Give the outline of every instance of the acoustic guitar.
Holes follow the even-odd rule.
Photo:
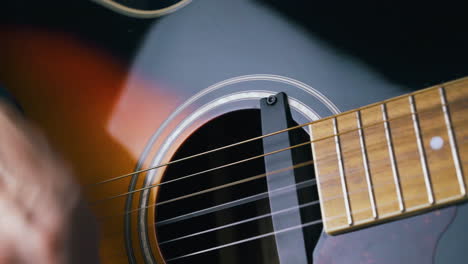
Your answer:
[[[9,38],[2,38],[2,79],[23,107],[26,115],[43,129],[53,145],[75,169],[85,196],[100,225],[100,254],[102,263],[317,263],[321,264],[466,263],[468,244],[468,208],[466,204],[468,175],[468,77],[408,93],[404,88],[384,78],[353,57],[340,53],[255,1],[239,0],[234,1],[204,0],[188,4],[183,0],[166,11],[178,11],[161,18],[149,28],[129,70],[107,53],[79,39],[64,33],[26,28],[1,29]],[[128,11],[109,1],[95,0],[116,9]]]

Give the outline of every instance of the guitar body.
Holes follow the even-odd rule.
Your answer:
[[[172,185],[163,183],[229,162],[253,156],[261,146],[243,149],[241,154],[228,153],[203,161],[163,167],[109,180],[135,171],[144,170],[193,154],[261,135],[259,120],[260,99],[281,92],[288,94],[293,120],[299,125],[409,92],[408,88],[388,80],[354,56],[345,53],[292,23],[263,4],[245,0],[233,1],[205,0],[193,2],[169,16],[163,17],[150,27],[129,69],[107,53],[72,36],[57,32],[4,28],[0,31],[7,36],[1,44],[2,69],[0,78],[23,107],[26,115],[43,129],[54,147],[74,168],[90,206],[97,216],[101,231],[100,253],[102,263],[279,263],[275,245],[274,235],[216,249],[216,247],[272,232],[271,220],[238,229],[216,230],[206,236],[190,236],[195,233],[270,213],[268,199],[254,201],[254,205],[238,204],[225,214],[217,211],[204,214],[201,210],[266,191],[264,181],[254,186],[224,191],[202,198],[193,197],[159,206],[160,203],[264,172],[264,168],[258,169],[254,166],[196,176]],[[391,263],[465,263],[468,258],[468,205],[463,203],[337,235],[326,235],[320,223],[308,231],[313,235],[307,248],[309,262],[324,264]],[[315,206],[311,214],[320,218],[319,206]],[[316,187],[305,187],[316,196]],[[170,241],[188,235],[188,240]],[[307,138],[309,131],[303,128],[302,132]]]
[[[413,217],[337,236],[330,236],[323,233],[314,252],[314,263],[464,263],[466,258],[462,238],[459,234],[466,232],[465,222],[467,219],[468,205],[462,205],[443,209]]]

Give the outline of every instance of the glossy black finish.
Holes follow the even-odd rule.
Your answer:
[[[468,57],[465,9],[445,2],[432,5],[428,2],[415,8],[408,7],[408,1],[395,1],[379,4],[358,4],[352,1],[345,6],[338,5],[334,2],[298,0],[258,0],[249,2],[258,4],[268,10],[268,15],[285,21],[307,38],[302,42],[314,44],[316,39],[344,61],[355,59],[366,65],[365,71],[399,86],[396,92],[371,83],[368,89],[358,90],[367,83],[362,74],[357,75],[362,81],[349,86],[340,86],[339,94],[329,86],[336,79],[342,80],[346,84],[353,84],[335,67],[325,68],[331,63],[329,58],[320,63],[320,67],[313,67],[312,62],[323,55],[325,49],[308,52],[298,51],[290,46],[294,39],[285,34],[271,35],[266,45],[252,38],[265,31],[242,35],[258,24],[262,9],[254,5],[242,9],[231,9],[229,5],[238,1],[213,1],[204,5],[194,6],[193,13],[183,13],[184,17],[194,15],[179,25],[167,22],[164,26],[169,29],[158,34],[157,45],[151,45],[151,53],[143,53],[140,48],[149,29],[156,28],[162,20],[139,20],[122,16],[89,1],[33,1],[19,0],[2,3],[1,26],[30,27],[34,30],[56,31],[65,33],[81,41],[85,40],[112,55],[129,67],[133,62],[135,53],[151,61],[160,62],[155,69],[168,69],[175,80],[186,79],[190,85],[182,86],[186,92],[189,87],[198,90],[221,80],[241,74],[264,73],[283,74],[310,83],[333,99],[341,109],[349,109],[402,93],[410,89],[415,89],[463,76],[468,74],[466,63]],[[468,221],[467,206],[463,204],[455,218],[455,207],[421,215],[335,237],[323,235],[315,252],[316,263],[429,263],[435,254],[437,264],[466,263],[464,256],[468,250],[468,238],[466,225]],[[193,58],[184,53],[181,60],[176,60],[179,51],[187,51],[191,47],[204,47],[212,43],[227,48],[220,53],[205,53],[195,50],[203,60],[197,61],[197,67],[187,68],[182,67]],[[262,56],[261,51],[287,38],[286,44]],[[207,11],[216,3],[227,8],[212,7],[221,11],[222,20]],[[150,76],[157,75],[148,64],[134,63],[145,66]],[[287,60],[271,54],[292,53]],[[199,27],[192,27],[207,16],[211,23],[201,23]],[[170,83],[170,74],[164,73],[160,79]],[[350,64],[344,67],[346,71],[352,71],[357,66]],[[189,70],[193,70],[200,80],[189,76]],[[269,21],[270,30],[275,33],[278,29]],[[244,53],[235,53],[243,46],[248,47]],[[173,49],[181,43],[188,43],[180,49]],[[300,62],[295,64],[294,56],[297,52]],[[237,61],[237,65],[230,67],[230,61]],[[436,238],[441,239],[435,251]],[[232,19],[229,14],[237,10],[242,10],[234,14]],[[249,27],[242,27],[249,18]],[[193,37],[181,38],[193,32]],[[169,54],[167,59],[158,55],[162,54]],[[257,61],[265,63],[253,67]],[[300,73],[300,69],[307,69],[305,74]],[[179,69],[185,69],[181,77]],[[318,71],[323,68],[327,69],[323,73]],[[249,14],[245,10],[255,10]],[[231,42],[235,48],[229,49]]]
[[[441,237],[439,241],[435,252],[434,260],[434,264],[443,264],[447,263],[454,264],[463,264],[468,262],[468,202],[460,205],[456,206],[456,213],[455,217],[452,222],[444,233]]]
[[[295,166],[300,166],[300,164],[311,160],[310,154],[311,150],[309,145],[304,146],[299,148],[307,148],[309,155],[305,151],[298,148],[288,149],[288,148],[293,147],[298,140],[296,131],[293,130],[263,138],[263,147],[264,153],[270,153],[282,149],[287,149],[283,151],[270,155],[264,157],[268,190],[270,194],[269,197],[270,208],[273,213],[289,208],[296,208],[285,214],[276,214],[272,216],[273,227],[275,232],[295,226],[302,226],[300,207],[301,201],[296,192],[290,192],[282,196],[275,195],[275,191],[297,185],[297,179],[303,178],[304,179],[311,178],[313,174],[313,170],[311,164],[307,168],[299,167],[302,169],[291,169]],[[293,122],[286,94],[282,92],[260,100],[260,104],[262,123],[262,134],[264,135],[283,130],[293,126]],[[312,247],[310,244],[311,236],[303,232],[302,227],[288,232],[276,233],[275,236],[276,247],[280,259],[280,263],[310,263],[311,259],[308,253]],[[287,170],[284,168],[292,168]]]
[[[455,206],[450,207],[419,215],[371,227],[340,235],[332,236],[323,233],[314,251],[314,264],[359,264],[363,263],[374,264],[430,264],[434,263],[438,242],[455,217],[457,209]],[[466,228],[459,233],[466,235]],[[466,250],[463,264],[466,263]],[[453,263],[445,261],[441,263]]]

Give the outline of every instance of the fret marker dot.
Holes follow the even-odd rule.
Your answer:
[[[433,150],[438,150],[442,148],[443,147],[443,143],[444,143],[442,138],[438,136],[434,136],[436,137],[432,137],[430,141],[430,145]]]

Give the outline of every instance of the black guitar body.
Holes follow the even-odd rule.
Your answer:
[[[462,235],[466,233],[466,222],[468,218],[468,205],[451,207],[385,224],[337,236],[330,236],[323,233],[314,252],[314,263],[409,263],[466,263],[466,236]]]
[[[176,94],[187,94],[180,102],[189,101],[192,112],[224,97],[229,102],[213,110],[197,121],[201,124],[233,111],[259,108],[258,99],[282,91],[297,102],[291,108],[293,117],[298,124],[324,117],[408,92],[412,89],[386,78],[374,68],[359,58],[338,48],[305,29],[303,25],[292,22],[264,1],[234,1],[204,0],[194,2],[170,16],[163,18],[151,28],[133,66],[133,73],[155,82],[170,86]],[[313,252],[313,262],[322,264],[395,263],[407,264],[414,263],[467,263],[468,255],[468,205],[459,205],[440,209],[435,211],[335,236],[322,233]],[[239,95],[238,100],[229,101],[232,95]],[[190,263],[190,259],[182,260],[173,263]],[[385,53],[382,58],[392,57]],[[133,84],[130,78],[129,87]]]
[[[121,151],[127,153],[103,165],[115,167],[131,160],[132,164],[117,172],[107,173],[115,176],[126,172],[184,157],[262,135],[260,115],[260,99],[282,92],[287,94],[294,123],[303,124],[439,83],[468,75],[468,42],[464,8],[435,6],[426,12],[409,10],[406,2],[375,6],[359,6],[355,1],[344,7],[335,2],[263,0],[129,1],[117,1],[133,8],[166,8],[181,3],[176,7],[152,20],[140,20],[135,17],[157,17],[150,14],[115,13],[93,2],[115,9],[107,0],[96,0],[82,5],[92,11],[94,20],[78,12],[76,22],[70,23],[69,14],[50,9],[28,11],[38,17],[24,20],[39,28],[85,36],[128,64],[125,70],[113,71],[113,60],[100,64],[89,63],[92,74],[81,74],[72,84],[88,83],[87,90],[74,89],[69,97],[91,102],[96,109],[105,108],[105,115],[99,116],[99,131],[83,128],[93,144],[104,142],[97,157],[107,157]],[[265,173],[263,158],[241,166],[229,168],[154,188],[157,179],[163,182],[263,153],[262,144],[259,140],[253,147],[239,147],[202,160],[191,159],[181,165],[168,166],[167,171],[158,175],[163,168],[127,178],[118,193],[125,192],[112,214],[120,219],[108,225],[124,234],[104,248],[108,263],[156,264],[169,263],[221,263],[225,264],[280,263],[272,224],[268,190],[264,179],[243,183],[208,194],[190,195],[200,191]],[[295,192],[306,194],[309,200],[301,202],[311,219],[302,219],[307,243],[307,262],[318,264],[468,264],[468,204],[462,203],[337,235],[329,235],[323,232],[316,185],[308,183]],[[58,71],[74,77],[64,65],[72,65],[77,73],[86,67],[87,48],[76,54],[64,48],[56,52],[70,64],[55,64],[56,68],[32,69],[28,59],[24,71],[40,74],[50,71],[54,82]],[[22,25],[23,5],[14,5],[18,14],[12,15],[11,23]],[[301,140],[310,140],[309,128],[300,129]],[[88,108],[69,112],[86,113],[92,121],[95,113]],[[70,124],[61,129],[72,132],[74,120],[69,118]],[[55,44],[42,47],[38,50],[55,51]],[[52,95],[72,82],[64,78],[67,83],[52,91]],[[119,80],[108,83],[99,81],[102,77]],[[307,182],[313,182],[315,177],[312,169]],[[96,162],[93,155],[85,153],[86,158]],[[31,43],[26,46],[26,50],[36,51]],[[58,100],[52,96],[48,104],[53,105]],[[165,2],[153,6],[149,2]]]

